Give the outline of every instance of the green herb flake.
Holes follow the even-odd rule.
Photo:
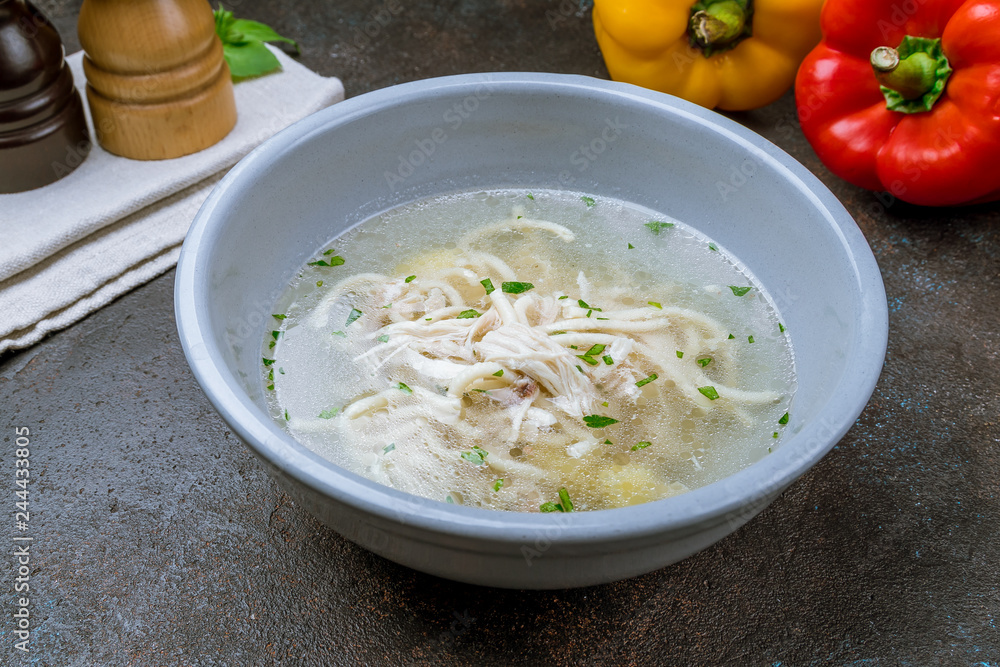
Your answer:
[[[285,369],[284,371],[283,367],[279,367],[278,372],[283,375],[285,374]]]
[[[471,451],[461,453],[461,458],[462,458],[477,466],[484,464],[489,453],[485,450],[479,447],[474,445]]]
[[[480,281],[484,287],[487,295],[491,294],[495,289],[490,279],[486,278]]]
[[[385,309],[389,309],[392,307],[392,303],[390,303],[388,304],[383,306],[382,308]]]
[[[578,299],[578,304],[580,308],[590,309],[591,308],[584,300],[580,299]]]
[[[594,310],[588,310],[586,314],[586,317],[590,318]]]
[[[332,256],[325,260],[319,260],[307,263],[308,266],[331,267],[343,265],[345,262],[344,258],[340,256]]]
[[[772,437],[772,438],[777,439],[779,436],[778,432],[773,432]]]
[[[503,282],[501,288],[503,293],[514,294],[520,294],[528,291],[534,288],[533,284],[526,282]]]
[[[598,429],[599,428],[604,428],[613,424],[618,423],[618,420],[610,417],[598,415],[583,416],[583,420],[587,427]]]
[[[404,282],[408,284],[409,283],[416,279],[416,275],[411,275],[407,277],[406,277],[404,281]]]
[[[389,336],[388,334],[385,334],[378,336],[376,340],[380,343],[387,343],[389,340]]]
[[[605,350],[606,345],[602,344],[595,344],[584,354],[590,356],[596,356],[601,354]]]
[[[613,365],[614,361],[612,357],[608,355],[604,355],[602,358],[606,365]]]
[[[668,229],[674,227],[674,223],[670,223],[658,221],[651,221],[643,225],[652,231],[654,235],[659,235],[664,229]]]
[[[580,365],[576,365],[576,369],[582,374],[586,374]]]
[[[555,331],[548,334],[551,336],[567,334],[569,332],[562,330],[564,331]]]
[[[681,359],[684,355],[683,351],[679,351],[679,349],[676,353],[677,358]]]
[[[783,333],[786,331],[786,327],[781,323],[779,321],[779,330],[782,334]]]
[[[267,385],[267,389],[271,391],[273,391],[275,390],[275,386],[272,382]]]
[[[662,310],[662,306],[661,303],[652,301],[648,301],[647,304],[655,308]]]
[[[565,487],[559,489],[558,494],[560,498],[562,510],[565,512],[573,512],[574,507],[567,490]]]
[[[778,421],[778,423],[782,425],[786,425],[788,423],[789,419],[789,414],[787,411]]]
[[[269,344],[269,349],[274,349],[275,345],[276,345],[275,341],[271,341]]]
[[[733,334],[729,334],[728,339],[735,339],[735,336]]]
[[[562,300],[570,298],[567,296],[569,295],[563,295],[558,297],[558,300]]]
[[[268,374],[267,378],[272,384],[274,381],[274,370],[275,369],[271,368]]]
[[[630,243],[628,243],[627,246],[628,249],[634,249],[635,247]]]
[[[772,453],[772,448],[770,447],[768,447],[768,453]]]
[[[752,288],[751,286],[736,286],[730,285],[729,287],[735,296],[741,297],[748,293]]]
[[[397,382],[397,388],[407,394],[413,394],[413,390],[404,383],[402,382]]]
[[[328,256],[334,253],[335,251],[335,249],[331,248],[323,252],[324,257],[325,256]]]
[[[704,368],[705,367],[711,363],[712,359],[709,357],[704,357],[696,360],[699,365]]]
[[[708,245],[709,249],[713,251],[718,251],[718,247],[713,243],[711,241]]]
[[[346,333],[343,331],[337,330],[339,331],[333,331],[331,335],[337,336],[345,338],[347,337]]]
[[[606,439],[603,444],[609,445],[613,445],[613,442],[609,440],[611,439]]]
[[[586,204],[587,208],[592,208],[595,204],[595,200],[591,197],[587,196],[583,196],[582,195],[581,200]]]
[[[640,388],[654,381],[658,378],[657,374],[653,373],[646,378],[642,380],[636,382],[635,385]]]
[[[498,479],[494,482],[493,487],[494,492],[499,492],[500,489],[504,487],[504,481],[501,477],[500,479]]]
[[[752,344],[755,342],[754,339],[753,335],[749,335],[748,338],[748,342]]]
[[[328,420],[334,417],[338,414],[339,410],[338,408],[334,408],[321,411],[318,416],[319,418]]]
[[[505,370],[501,369],[491,375],[498,377],[502,377],[504,375],[504,371]]]
[[[603,317],[599,317],[594,319],[601,321],[608,321],[611,319],[609,318]]]
[[[547,502],[540,505],[540,512],[547,513],[551,512],[562,511],[561,506],[555,503],[551,502]]]
[[[571,349],[578,350],[578,346],[574,345],[570,345],[569,348]]]
[[[515,218],[519,220],[523,218],[525,216],[519,215]]]
[[[361,311],[353,307],[346,322],[345,327],[349,326],[363,315],[362,311]]]
[[[526,195],[528,199],[534,201],[535,198],[534,197],[532,193],[529,193]]]
[[[603,407],[607,407],[609,406],[609,402],[608,401],[605,401],[601,403]]]
[[[286,319],[288,315],[282,314],[272,314],[272,317],[280,321]]]
[[[593,366],[597,366],[600,362],[598,360],[586,355],[575,355],[589,365]]]
[[[323,282],[322,280],[318,281],[316,283],[317,288],[318,287],[322,287],[324,283]]]
[[[282,331],[276,330],[271,332],[271,334],[272,338],[276,341],[282,335]]]
[[[473,309],[469,309],[462,312],[456,316],[456,319],[472,319],[480,317],[481,313]]]
[[[389,445],[383,448],[383,454],[385,455],[395,450],[397,448],[396,447],[395,443],[390,443]]]
[[[453,499],[449,494],[446,498],[446,502],[449,504],[454,504],[454,500]]]
[[[275,363],[276,360],[272,359],[262,358],[263,364],[266,366],[270,366]]]
[[[648,441],[641,441],[631,447],[631,451],[637,451],[649,447],[652,443]]]
[[[715,400],[719,398],[719,395],[716,389],[712,386],[706,386],[702,387],[699,387],[698,390],[704,396],[711,400]]]

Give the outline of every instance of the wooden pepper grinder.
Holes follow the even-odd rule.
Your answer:
[[[215,33],[214,17],[207,0],[85,0],[80,11],[78,27],[80,41],[85,52],[84,69],[88,82],[87,93],[98,141],[109,152],[132,159],[151,160],[174,158],[200,151],[222,140],[236,124],[236,109],[230,72],[224,59],[222,45]]]
[[[56,30],[32,4],[23,0],[0,0],[0,193],[7,194],[30,190],[47,185],[72,172],[87,157],[91,146],[80,95],[75,88],[71,71],[65,64],[62,42]]]

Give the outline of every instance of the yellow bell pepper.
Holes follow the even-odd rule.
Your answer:
[[[595,0],[593,14],[595,33],[609,72],[613,79],[676,95],[705,107],[729,110],[745,110],[760,107],[777,100],[793,84],[799,63],[820,41],[821,35],[819,18],[823,0],[645,0]]]

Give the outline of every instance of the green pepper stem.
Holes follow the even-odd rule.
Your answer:
[[[690,24],[693,35],[696,41],[704,46],[726,44],[742,34],[746,24],[747,12],[744,6],[735,0],[724,0],[712,4],[692,15]]]
[[[917,52],[901,59],[897,50],[890,47],[880,46],[872,51],[870,59],[876,78],[880,84],[896,92],[905,99],[912,100],[920,98],[934,87],[936,78],[937,61],[927,53]]]

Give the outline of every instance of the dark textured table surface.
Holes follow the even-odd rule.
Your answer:
[[[753,521],[722,542],[674,566],[618,584],[560,592],[520,592],[483,589],[426,576],[381,559],[345,541],[289,501],[210,407],[185,364],[174,328],[172,271],[32,349],[0,358],[0,394],[4,516],[14,525],[14,428],[31,429],[32,630],[29,654],[13,649],[15,557],[4,547],[0,664],[82,665],[451,664],[607,665],[708,664],[1000,665],[1000,395],[1000,206],[931,210],[880,202],[874,195],[845,184],[827,172],[799,133],[790,93],[770,108],[731,116],[780,145],[820,177],[853,213],[880,263],[889,299],[891,336],[885,368],[874,396],[854,428],[826,458]],[[554,0],[350,1],[235,0],[227,5],[302,41],[302,62],[325,75],[341,76],[349,97],[399,82],[433,76],[485,70],[536,70],[607,76],[592,33],[589,4]],[[42,0],[73,52],[79,2]]]

